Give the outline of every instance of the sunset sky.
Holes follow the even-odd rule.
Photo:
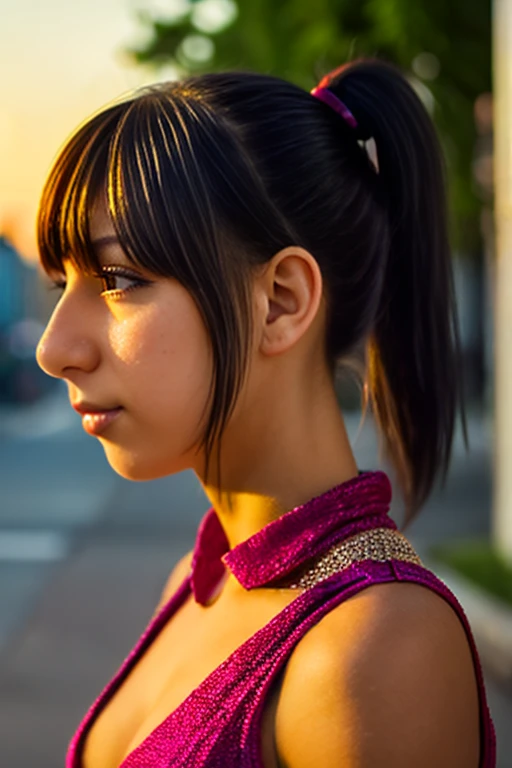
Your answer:
[[[129,90],[170,74],[151,72],[128,64],[122,57],[122,48],[143,40],[144,32],[137,19],[137,9],[161,10],[176,6],[179,0],[44,0],[0,0],[0,17],[2,21],[0,32],[1,96],[0,127],[0,231],[8,235],[26,258],[35,258],[34,220],[41,189],[53,158],[68,135],[89,115],[110,100]]]

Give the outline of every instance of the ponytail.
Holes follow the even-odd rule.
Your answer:
[[[405,527],[426,500],[440,472],[443,486],[449,466],[457,410],[460,405],[465,446],[468,446],[463,396],[460,348],[448,233],[443,157],[433,124],[421,101],[403,75],[391,65],[366,60],[351,63],[329,74],[321,82],[346,105],[357,121],[356,138],[364,141],[373,138],[377,149],[379,186],[388,217],[390,237],[380,302],[368,343],[364,409],[369,403],[384,443],[381,448],[394,467],[406,503]]]

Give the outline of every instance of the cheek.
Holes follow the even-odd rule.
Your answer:
[[[127,397],[126,407],[136,413],[143,412],[148,420],[164,426],[169,417],[173,422],[195,420],[204,407],[210,383],[211,370],[210,347],[206,331],[198,314],[187,310],[172,312],[161,307],[159,312],[152,308],[140,309],[134,316],[113,322],[109,335],[109,347],[115,359],[118,378]]]

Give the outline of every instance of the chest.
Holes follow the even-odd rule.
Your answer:
[[[295,590],[278,590],[262,589],[240,594],[222,596],[214,605],[206,607],[199,605],[191,597],[167,623],[142,657],[131,670],[121,686],[95,721],[87,736],[83,751],[83,768],[116,768],[172,713],[179,707],[210,674],[239,647],[281,611],[298,595]],[[265,768],[280,768],[274,745],[274,722],[282,674],[274,683],[265,699],[260,737],[262,755]]]

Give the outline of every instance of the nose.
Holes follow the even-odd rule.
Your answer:
[[[47,374],[53,377],[66,379],[72,377],[75,371],[91,372],[99,365],[100,351],[94,335],[94,326],[93,319],[76,297],[70,293],[63,296],[55,308],[36,349],[36,358],[39,365]]]

